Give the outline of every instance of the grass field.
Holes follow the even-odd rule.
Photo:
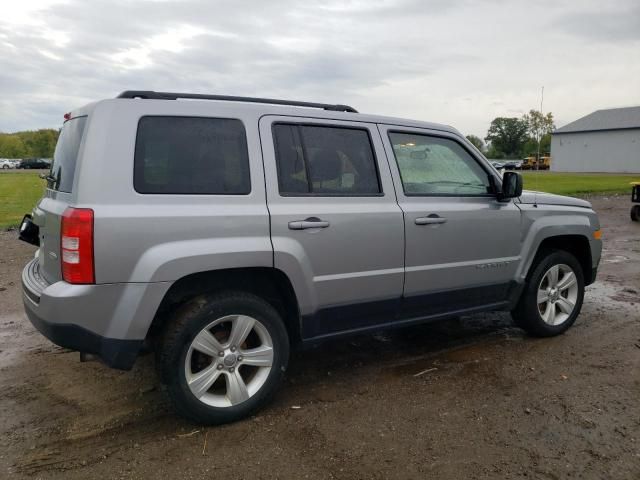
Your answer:
[[[640,181],[640,175],[594,174],[571,174],[547,172],[521,172],[524,178],[524,185],[525,189],[568,195],[602,194],[621,193],[630,194],[630,181]],[[0,172],[0,229],[18,225],[24,214],[30,212],[37,201],[42,195],[44,188],[45,182],[38,176],[40,172],[24,171],[10,171],[8,172]]]
[[[633,181],[640,181],[640,174],[632,175],[620,174],[558,173],[545,171],[541,172],[527,171],[523,171],[522,174],[524,182],[524,188],[528,190],[534,190],[565,195],[572,195],[624,193],[631,194],[631,186],[628,184]]]
[[[39,178],[39,172],[29,171],[10,171],[0,173],[0,229],[6,229],[7,227],[16,226],[20,223],[24,214],[31,212],[38,199],[42,196],[44,189],[45,181]]]

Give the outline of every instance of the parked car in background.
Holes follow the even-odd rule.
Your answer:
[[[507,160],[504,162],[504,166],[505,170],[517,170],[521,169],[522,161],[518,160]]]
[[[335,336],[374,331],[489,310],[510,310],[517,324],[534,336],[549,337],[564,333],[580,314],[585,288],[595,280],[602,247],[599,219],[588,201],[556,195],[522,191],[522,178],[513,171],[499,175],[459,131],[445,125],[361,114],[349,106],[212,95],[130,91],[119,97],[90,104],[65,116],[45,194],[20,226],[20,238],[40,248],[22,272],[23,300],[27,316],[38,330],[59,345],[97,356],[114,368],[130,369],[144,346],[154,349],[161,379],[178,412],[197,423],[214,424],[237,420],[255,412],[273,395],[286,372],[291,345],[312,345]]]
[[[20,163],[20,160],[16,160],[9,158],[0,158],[0,168],[4,170],[8,170],[10,168],[18,168],[18,164]]]
[[[490,162],[494,167],[495,168],[499,170],[504,168],[504,162],[491,160]]]
[[[24,169],[49,169],[51,165],[50,161],[46,159],[38,158],[31,158],[27,159],[23,159],[19,164],[17,168]]]

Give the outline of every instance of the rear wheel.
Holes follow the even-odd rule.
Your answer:
[[[527,284],[516,308],[512,311],[512,315],[517,324],[527,331],[531,335],[545,337],[557,335],[566,331],[575,321],[580,312],[584,295],[584,279],[582,269],[576,258],[568,252],[558,250],[547,252],[539,256],[528,279]]]
[[[287,333],[280,315],[269,303],[257,296],[242,292],[227,292],[195,298],[179,309],[165,330],[158,353],[158,364],[162,378],[166,382],[169,395],[179,414],[198,423],[207,424],[219,424],[237,420],[249,415],[264,405],[271,397],[282,380],[288,362],[289,344]]]
[[[634,221],[640,221],[640,205],[633,205],[631,209],[630,216],[633,222]]]

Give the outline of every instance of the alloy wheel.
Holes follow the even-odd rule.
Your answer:
[[[274,361],[274,351],[272,338],[266,328],[259,320],[247,315],[227,315],[212,322],[200,331],[191,342],[185,358],[185,374],[187,385],[194,396],[202,402],[212,407],[231,407],[244,402],[257,393],[267,380]]]
[[[543,321],[549,325],[553,326],[557,326],[565,322],[571,315],[575,307],[578,297],[578,283],[575,273],[571,267],[565,264],[556,264],[549,268],[543,277],[538,287],[537,298],[538,311]]]

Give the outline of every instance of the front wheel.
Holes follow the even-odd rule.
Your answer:
[[[242,292],[226,292],[217,294],[201,296],[189,302],[177,311],[165,330],[158,352],[158,367],[177,412],[184,417],[201,424],[222,424],[246,417],[267,403],[276,390],[282,379],[287,366],[289,354],[289,340],[281,317],[273,306],[258,296]]]
[[[630,212],[630,216],[632,221],[636,221],[636,222],[640,221],[640,205],[633,205]]]
[[[525,289],[516,307],[511,313],[517,324],[533,336],[546,337],[558,335],[566,331],[575,321],[580,312],[584,296],[584,280],[582,268],[576,258],[571,254],[565,251],[555,250],[539,256],[527,281]]]

